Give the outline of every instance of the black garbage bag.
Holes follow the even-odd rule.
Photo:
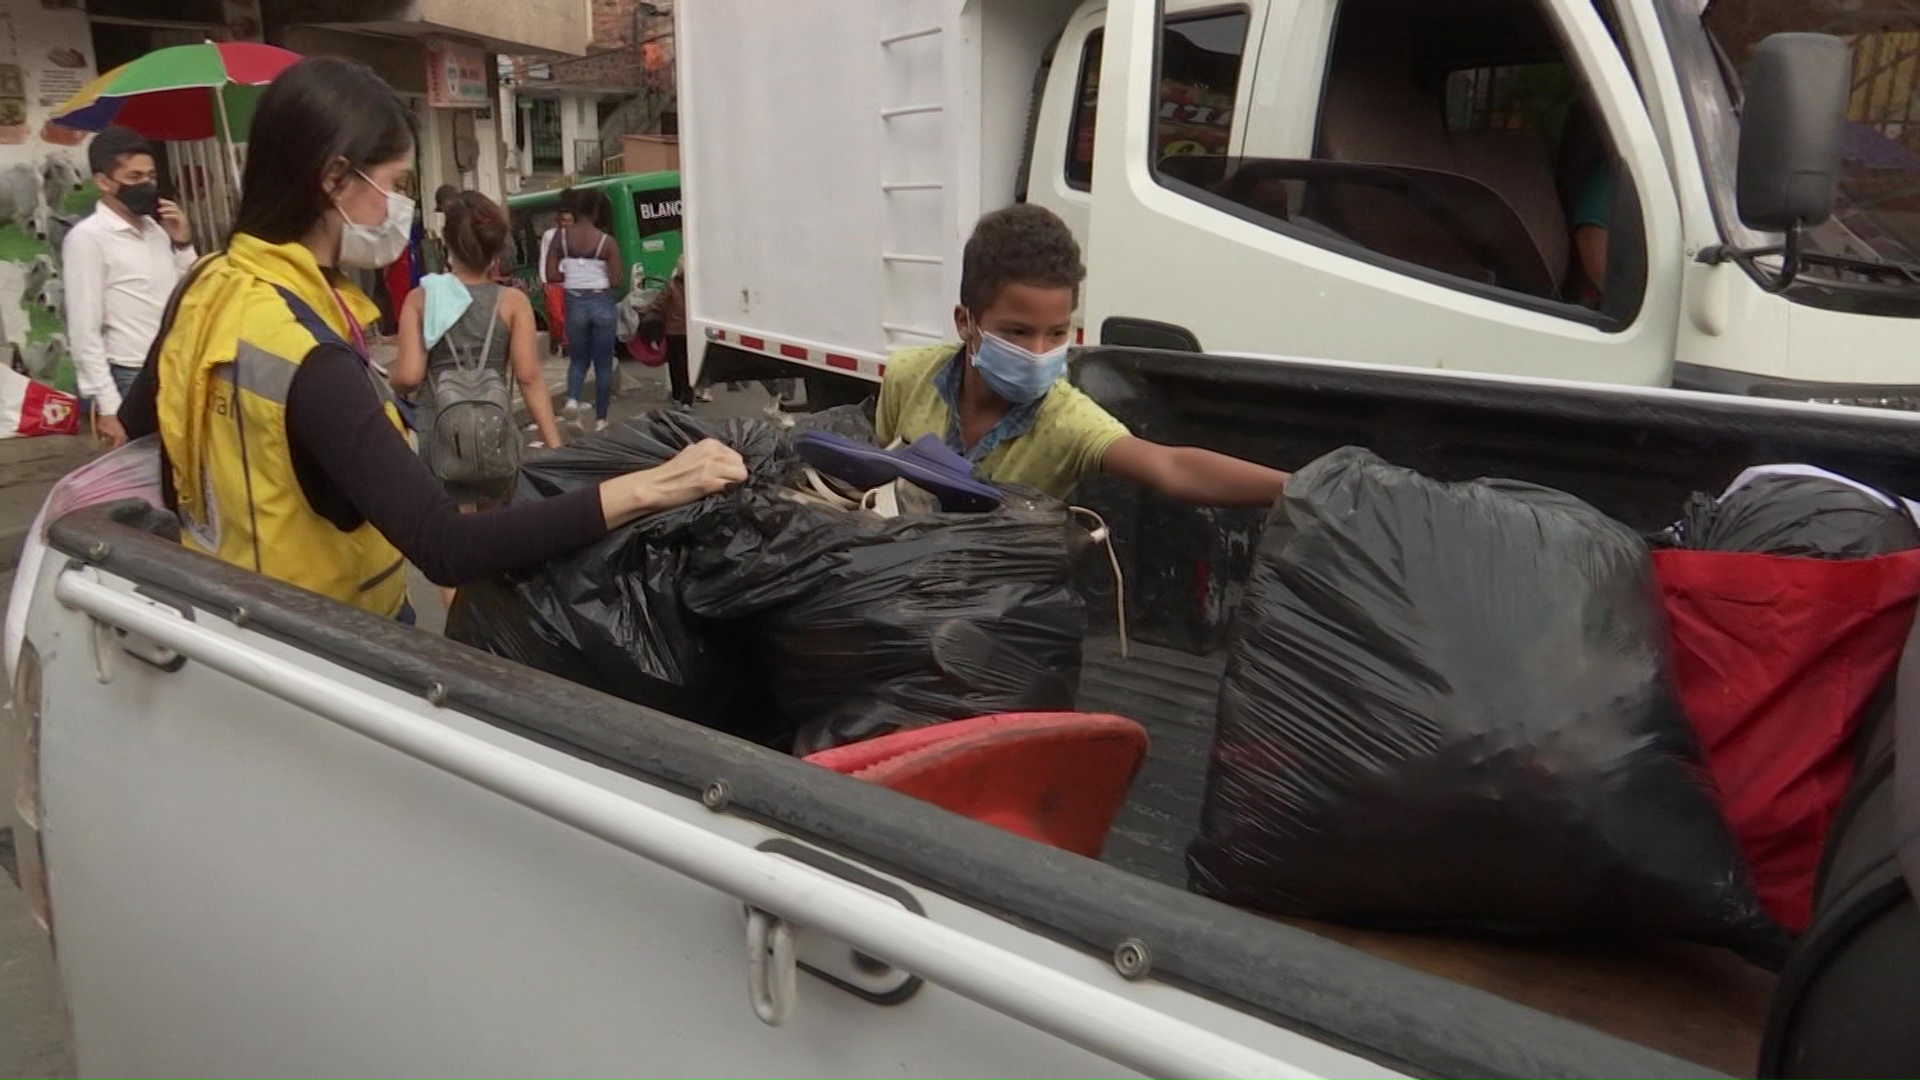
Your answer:
[[[787,432],[789,440],[807,432],[829,433],[864,442],[874,442],[874,423],[877,405],[876,399],[870,397],[863,402],[833,407],[794,416]]]
[[[737,524],[691,555],[683,596],[690,610],[707,620],[740,624],[759,646],[783,721],[799,731],[794,752],[804,754],[902,729],[993,713],[1072,709],[1087,618],[1084,603],[1073,585],[1073,566],[1084,532],[1071,522],[1063,504],[1036,492],[1010,488],[1006,505],[994,513],[910,515],[886,521],[762,495],[745,500]]]
[[[528,458],[520,472],[520,497],[549,497],[585,486],[596,485],[612,477],[662,464],[689,446],[706,439],[716,439],[739,451],[749,468],[748,490],[783,480],[795,461],[776,426],[759,419],[707,420],[683,413],[660,412],[617,423],[606,431],[569,444],[565,449]],[[678,538],[727,513],[732,496],[719,495],[645,519],[627,527],[653,541]]]
[[[1741,552],[1830,559],[1859,559],[1920,548],[1920,532],[1909,513],[1890,496],[1884,500],[1851,484],[1824,476],[1787,473],[1762,473],[1719,498],[1697,493],[1686,504],[1681,521],[1658,542],[1663,546],[1695,550]]]
[[[727,493],[624,525],[583,550],[496,581],[461,588],[448,620],[447,637],[646,706],[772,746],[785,747],[791,739],[769,704],[766,677],[729,628],[713,625],[689,613],[679,598],[690,546],[731,517],[741,496]],[[740,450],[750,469],[749,486],[768,484],[783,475],[791,460],[775,429],[759,421],[710,422],[664,413],[625,422],[602,434],[528,461],[521,470],[517,499],[546,498],[664,462],[686,447],[705,438],[718,438]]]
[[[628,525],[581,552],[494,583],[463,589],[449,618],[449,637],[610,693],[769,745],[786,747],[801,727],[800,754],[903,728],[997,712],[1072,708],[1085,623],[1084,605],[1071,583],[1075,543],[1085,537],[1058,502],[1033,492],[1014,492],[1007,507],[992,514],[925,514],[888,520],[796,502],[783,494],[801,466],[779,428],[757,419],[710,423],[681,415],[659,414],[631,421],[522,466],[519,498],[545,498],[662,462],[702,438],[718,438],[742,452],[750,478],[732,491]],[[852,435],[866,422],[856,408],[827,418],[835,429]]]
[[[1760,960],[1778,959],[1783,939],[1757,906],[1746,867],[1704,784],[1695,743],[1670,689],[1665,632],[1644,544],[1624,527],[1565,493],[1500,479],[1443,485],[1348,447],[1297,473],[1269,522],[1237,624],[1219,711],[1200,833],[1187,853],[1192,888],[1230,903],[1285,914],[1393,927],[1560,933],[1599,931],[1686,938],[1731,945]]]

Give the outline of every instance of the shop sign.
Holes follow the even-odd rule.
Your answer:
[[[427,62],[427,99],[429,106],[440,108],[484,108],[488,106],[487,54],[479,47],[438,39],[429,39],[424,43]]]

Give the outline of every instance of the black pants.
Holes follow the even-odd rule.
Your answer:
[[[671,398],[677,404],[692,405],[695,400],[689,374],[688,344],[686,335],[666,335],[666,363],[669,375]]]

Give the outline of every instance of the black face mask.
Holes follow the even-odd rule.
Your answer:
[[[129,211],[137,215],[152,216],[158,209],[160,197],[156,183],[150,181],[144,183],[121,186],[115,196]]]

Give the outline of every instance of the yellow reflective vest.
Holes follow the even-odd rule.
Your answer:
[[[179,304],[157,360],[159,429],[171,466],[183,542],[194,550],[384,616],[398,615],[407,597],[404,558],[369,522],[346,532],[312,510],[295,475],[286,421],[287,395],[301,363],[321,343],[343,343],[354,335],[346,312],[363,327],[379,315],[374,303],[348,282],[332,283],[308,249],[299,243],[272,244],[236,233],[227,251],[204,259]],[[369,365],[368,372],[397,431],[407,431],[388,387]]]

